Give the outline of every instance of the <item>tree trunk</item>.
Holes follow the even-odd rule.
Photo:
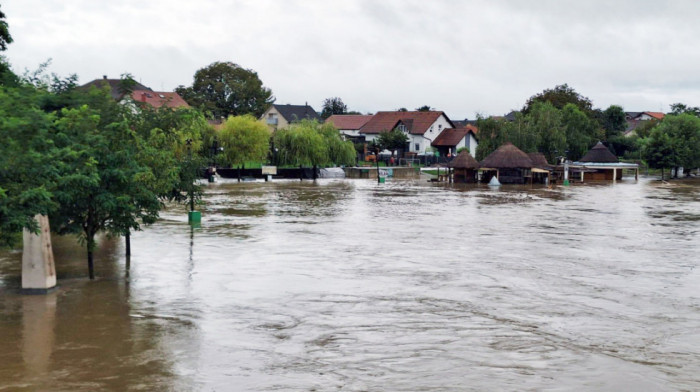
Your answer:
[[[313,172],[312,176],[314,181],[317,180],[317,166],[315,165],[313,165],[313,169],[312,167]]]
[[[126,256],[130,256],[131,254],[131,248],[130,237],[130,233],[127,233],[125,236],[125,240]]]
[[[303,181],[303,172],[302,165],[299,165],[299,177],[300,181]]]
[[[91,245],[89,244],[95,240],[89,238],[88,243],[88,252],[87,250],[88,261],[89,279],[93,281],[95,277],[94,272],[93,251]]]
[[[237,167],[238,171],[237,169],[238,182],[241,182],[241,169],[240,165]]]

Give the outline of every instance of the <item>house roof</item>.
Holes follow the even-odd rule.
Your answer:
[[[444,115],[450,125],[454,128],[453,124],[443,111],[427,111],[423,112],[417,111],[407,111],[405,112],[399,111],[377,112],[360,130],[361,133],[370,134],[376,134],[394,129],[400,120],[409,129],[409,133],[414,134],[425,134],[432,125],[437,121],[440,116]]]
[[[300,121],[304,119],[316,120],[320,122],[323,121],[318,114],[311,106],[307,105],[288,105],[290,104],[283,105],[273,104],[274,107],[280,114],[286,120],[291,123]]]
[[[546,159],[546,158],[543,153],[537,152],[533,152],[535,153],[529,153],[527,154],[533,163],[534,167],[536,167],[542,169],[549,169],[551,165],[550,165]]]
[[[188,108],[190,107],[179,94],[172,92],[157,92],[149,90],[134,90],[131,95],[132,99],[136,102],[146,103],[155,108],[159,108],[165,106],[172,108]]]
[[[595,146],[584,155],[578,162],[603,163],[617,163],[618,159],[608,148],[599,141]]]
[[[120,100],[127,94],[121,87],[122,83],[122,79],[108,79],[106,76],[101,79],[96,79],[83,85],[79,88],[86,90],[93,86],[99,89],[107,85],[110,89],[112,98],[116,100]],[[151,89],[137,82],[132,86],[132,91],[141,90],[152,91]]]
[[[371,115],[332,115],[324,122],[328,123],[332,123],[337,129],[342,130],[358,130],[368,122],[373,116]]]
[[[435,139],[431,144],[432,146],[447,147],[453,147],[457,145],[460,141],[470,133],[475,134],[476,129],[477,128],[471,125],[467,125],[466,127],[462,128],[447,128],[442,131]]]
[[[662,120],[665,116],[665,114],[661,112],[645,112],[642,114],[646,114],[653,118],[660,120]]]
[[[455,159],[448,163],[448,167],[463,169],[474,169],[479,168],[479,163],[470,155],[469,151],[465,150],[460,152]]]
[[[535,166],[529,156],[511,143],[507,142],[501,146],[485,158],[480,164],[481,167],[498,169],[503,168],[531,168]]]

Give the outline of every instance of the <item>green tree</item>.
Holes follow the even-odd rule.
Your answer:
[[[538,140],[537,151],[543,153],[549,162],[553,162],[557,156],[563,156],[567,147],[565,130],[562,125],[562,113],[549,102],[536,102],[533,105],[529,114],[530,119],[529,124],[531,131],[538,136]]]
[[[135,156],[141,140],[130,128],[127,122],[101,118],[99,111],[84,106],[78,109],[63,109],[56,121],[56,145],[61,149],[63,169],[53,192],[60,207],[50,216],[51,226],[60,234],[79,234],[87,249],[88,268],[90,279],[94,279],[93,253],[96,245],[95,237],[98,232],[103,231],[120,235],[131,230],[138,230],[141,223],[154,223],[161,205],[157,195],[144,185],[153,175],[148,168],[138,162]]]
[[[574,104],[566,104],[562,110],[562,125],[565,131],[568,153],[567,157],[572,160],[576,161],[584,156],[590,148],[596,141],[596,122],[592,120]]]
[[[380,133],[378,137],[376,138],[375,143],[379,148],[383,150],[385,149],[393,151],[394,150],[404,150],[408,141],[408,138],[406,134],[398,129],[395,129],[390,131]]]
[[[265,123],[250,115],[242,116],[230,116],[223,124],[219,136],[220,144],[224,148],[223,155],[226,162],[232,166],[238,166],[243,165],[247,162],[261,162],[265,160],[268,154],[271,134],[269,129]]]
[[[479,143],[477,147],[475,160],[482,161],[487,156],[497,149],[501,145],[507,141],[507,135],[504,131],[504,121],[495,119],[491,117],[487,118],[478,115],[476,125],[479,130]]]
[[[602,125],[605,132],[606,141],[621,135],[627,129],[627,124],[624,111],[622,107],[615,105],[610,105],[603,113],[603,123]]]
[[[0,51],[4,51],[7,49],[7,45],[13,42],[12,36],[9,31],[9,26],[5,20],[6,16],[0,9]]]
[[[580,94],[566,84],[556,86],[552,89],[546,89],[542,92],[533,96],[528,99],[522,110],[523,114],[528,114],[536,102],[550,102],[556,109],[562,109],[566,104],[571,103],[575,105],[588,116],[590,116],[592,112],[592,103],[590,99]]]
[[[57,175],[56,162],[53,155],[54,148],[50,135],[52,118],[40,109],[41,92],[30,86],[12,87],[0,87],[0,162],[0,246],[14,246],[23,228],[34,231],[38,229],[34,216],[38,214],[46,215],[56,207],[50,188]]]
[[[315,166],[331,164],[342,165],[349,165],[354,163],[356,154],[352,142],[342,140],[336,128],[331,124],[320,124],[316,121],[304,120],[285,129],[276,131],[273,138],[275,146],[278,150],[278,159],[281,165],[300,165]]]
[[[651,133],[643,149],[643,155],[649,167],[662,170],[661,177],[662,181],[664,177],[663,172],[664,168],[670,168],[675,166],[679,163],[679,158],[676,150],[675,149],[670,135],[663,130],[657,127]]]
[[[682,167],[687,171],[700,167],[700,119],[691,114],[676,115],[666,116],[652,132],[650,137],[652,140],[657,139],[665,141],[666,139],[660,137],[658,132],[668,136],[673,152],[671,156],[673,159],[663,161],[673,163],[670,167],[674,168],[677,176],[679,166]]]
[[[428,112],[432,110],[434,110],[428,105],[424,105],[415,109],[416,111],[423,112]]]
[[[693,115],[697,117],[700,117],[700,108],[698,107],[692,107],[682,103],[675,103],[670,105],[672,113],[670,113],[675,115],[684,114],[689,114]]]
[[[332,115],[339,114],[347,114],[347,106],[343,102],[341,98],[337,97],[330,98],[326,98],[323,103],[322,108],[321,114],[321,118],[325,120]]]
[[[197,71],[194,76],[194,84],[190,87],[178,86],[175,91],[183,97],[191,106],[200,108],[208,112],[215,117],[227,117],[233,115],[251,114],[258,118],[275,101],[270,89],[263,86],[262,82],[255,71],[243,68],[237,64],[229,62],[216,62]]]

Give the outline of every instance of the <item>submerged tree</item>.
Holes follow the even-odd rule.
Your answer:
[[[243,165],[247,162],[263,162],[268,156],[271,134],[267,125],[263,122],[250,115],[242,116],[230,116],[223,124],[219,136],[220,143],[223,148],[223,156],[226,163],[233,167],[239,167]]]
[[[316,121],[304,120],[299,123],[295,124],[286,129],[278,130],[273,137],[275,147],[278,149],[278,158],[281,165],[306,165],[314,166],[334,164],[339,165],[349,165],[354,163],[356,154],[352,142],[342,140],[336,128],[331,124],[320,124]]]

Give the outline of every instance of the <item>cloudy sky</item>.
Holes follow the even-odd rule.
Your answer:
[[[127,71],[153,90],[171,91],[180,84],[190,85],[195,71],[215,61],[231,61],[256,71],[266,86],[272,89],[278,103],[309,104],[320,110],[323,98],[340,96],[352,111],[371,112],[427,105],[446,112],[452,119],[474,118],[476,114],[499,115],[521,107],[529,96],[566,82],[601,108],[617,103],[629,111],[668,111],[670,103],[679,102],[700,106],[700,5],[699,1],[495,0],[490,1],[410,0],[197,0],[5,0],[1,3],[14,40],[5,54],[17,73],[52,58],[51,71],[64,76],[76,72],[82,84],[105,75],[116,78]]]

